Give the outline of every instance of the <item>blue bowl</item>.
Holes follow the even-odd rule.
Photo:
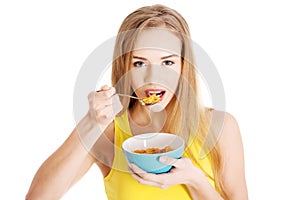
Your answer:
[[[124,141],[122,145],[122,148],[128,163],[133,163],[142,169],[147,172],[158,174],[168,172],[173,166],[162,164],[164,163],[159,162],[159,156],[167,156],[175,158],[181,158],[183,154],[184,148],[184,140],[180,137],[174,134],[164,133],[146,133],[131,137]],[[157,148],[162,149],[166,147],[166,146],[170,146],[172,150],[164,153],[148,154],[135,153],[134,150],[144,150],[150,148]]]

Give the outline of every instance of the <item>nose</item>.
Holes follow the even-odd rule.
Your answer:
[[[158,70],[159,68],[160,67],[155,64],[152,64],[148,66],[145,72],[144,78],[144,82],[147,83],[154,83],[158,80],[155,79],[157,78],[159,74]]]

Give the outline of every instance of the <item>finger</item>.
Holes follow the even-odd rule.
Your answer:
[[[161,156],[159,159],[160,162],[164,164],[173,166],[177,168],[181,168],[185,166],[185,161],[182,159],[178,159],[167,156]]]
[[[128,166],[128,170],[133,178],[139,183],[145,185],[147,185],[161,188],[162,189],[166,189],[171,186],[169,185],[163,184],[160,182],[149,180],[145,179],[145,178],[140,176],[140,174],[136,174],[136,173],[133,169]]]
[[[96,94],[100,94],[107,97],[110,97],[116,93],[116,91],[114,87],[110,87],[110,86],[105,85],[103,86],[102,86],[100,90],[96,91]]]
[[[169,175],[166,173],[167,174],[162,174],[156,175],[158,174],[149,173],[143,170],[134,164],[132,162],[129,166],[132,171],[138,176],[143,179],[147,181],[154,182],[158,184],[165,183],[165,178]]]
[[[98,111],[99,111],[107,107],[112,107],[112,105],[113,103],[111,98],[103,99],[97,99],[90,97],[89,96],[88,102],[89,100],[89,105],[90,109],[92,109],[97,112]]]
[[[159,186],[158,184],[154,182],[148,181],[144,179],[137,174],[129,167],[128,166],[128,170],[133,178],[136,180],[137,180],[137,182],[141,184],[154,186],[158,187]]]
[[[127,168],[130,173],[135,179],[140,178],[142,178],[137,174],[136,173],[130,166],[129,164],[127,167]]]
[[[92,92],[90,93],[89,93],[88,97],[88,101],[90,105],[94,105],[96,101],[108,99],[110,98],[106,97],[102,92],[100,95],[100,92]]]
[[[143,170],[134,164],[132,163],[131,162],[128,166],[133,172],[139,175],[146,174],[147,172]]]
[[[157,179],[158,178],[157,175],[150,173],[148,173],[137,166],[134,164],[133,163],[129,164],[130,169],[135,173],[133,174],[135,174],[145,180],[158,182]]]
[[[96,112],[100,112],[104,109],[108,109],[110,108],[113,115],[114,116],[116,116],[123,108],[123,106],[119,99],[119,96],[117,95],[113,95],[111,99],[104,100],[100,100],[102,101],[98,103],[96,101],[94,106],[93,104],[93,106],[96,111]]]
[[[110,86],[106,85],[104,85],[102,86],[101,87],[98,91],[97,89],[96,92],[105,91],[110,89]]]
[[[103,85],[100,89],[101,90],[109,90],[111,87],[107,85]]]
[[[114,87],[109,87],[111,88],[107,88],[104,90],[97,91],[95,94],[95,97],[110,97],[116,93],[116,91]]]
[[[88,99],[90,106],[91,106],[96,109],[98,108],[97,105],[102,104],[107,105],[111,105],[112,103],[112,98],[115,92],[115,90],[116,89],[112,88],[111,89],[103,91],[96,92],[92,92],[88,95]]]
[[[98,111],[99,110],[101,110],[107,107],[112,107],[113,104],[112,99],[103,99],[99,100],[95,100],[92,105],[93,105],[93,108]]]

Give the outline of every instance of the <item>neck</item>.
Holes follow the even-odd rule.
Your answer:
[[[167,114],[165,110],[163,110],[159,112],[152,112],[149,106],[146,107],[139,104],[137,104],[130,110],[129,111],[129,121],[133,135],[150,132],[161,132],[164,126],[167,116]]]

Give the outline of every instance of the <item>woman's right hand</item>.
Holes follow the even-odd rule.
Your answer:
[[[123,107],[119,99],[119,95],[115,95],[115,88],[104,85],[100,90],[95,92],[91,92],[88,96],[89,105],[89,109],[87,115],[78,123],[76,128],[77,132],[81,139],[86,149],[90,151],[93,146],[106,129],[112,122],[117,114],[121,111]]]
[[[88,116],[90,121],[94,124],[96,124],[100,127],[104,129],[112,122],[117,114],[121,111],[123,107],[120,101],[118,96],[114,94],[116,92],[114,87],[110,87],[106,85],[103,85],[100,90],[95,92],[91,92],[88,96],[89,106]]]
[[[120,102],[118,95],[114,95],[116,90],[113,87],[103,86],[99,92],[91,92],[88,97],[89,103],[89,108],[88,113],[78,124],[66,141],[62,144],[60,148],[53,153],[43,164],[38,171],[35,176],[25,199],[60,199],[67,190],[81,178],[95,162],[95,158],[89,152],[97,141],[100,138],[104,131],[113,131],[108,128],[117,113],[119,113],[122,109],[122,105]]]

